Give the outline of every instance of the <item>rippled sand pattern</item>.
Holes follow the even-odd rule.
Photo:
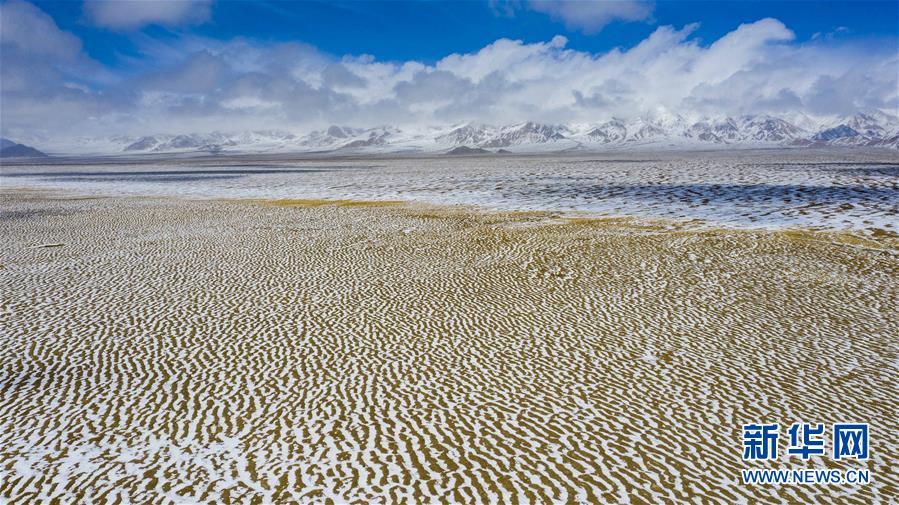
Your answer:
[[[719,502],[891,502],[897,498],[899,451],[896,420],[899,371],[899,264],[894,240],[816,233],[685,229],[659,223],[618,220],[567,220],[543,213],[498,214],[424,207],[337,205],[303,202],[194,202],[158,199],[61,199],[32,192],[3,195],[0,340],[0,497],[18,503],[41,501],[262,503],[275,502]],[[740,424],[754,422],[871,422],[871,460],[865,463],[791,459],[771,467],[869,467],[874,482],[866,486],[743,486],[738,478],[741,461]]]

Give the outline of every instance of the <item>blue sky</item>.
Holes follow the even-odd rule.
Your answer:
[[[817,34],[833,33],[840,28],[842,38],[867,38],[876,43],[885,36],[895,38],[899,21],[899,1],[757,1],[734,0],[702,1],[657,1],[651,16],[644,20],[629,22],[612,22],[597,33],[583,33],[581,29],[567,27],[563,21],[516,5],[473,0],[461,1],[370,1],[334,2],[312,1],[267,1],[251,2],[228,0],[212,5],[209,20],[200,24],[171,28],[149,25],[142,30],[159,37],[185,31],[216,39],[248,37],[269,41],[302,41],[334,55],[369,54],[381,60],[415,60],[433,62],[451,53],[475,51],[500,38],[520,39],[526,42],[545,41],[560,33],[568,38],[570,48],[593,52],[605,51],[615,47],[630,47],[644,39],[659,25],[683,25],[700,22],[694,36],[706,41],[716,40],[739,25],[770,17],[780,20],[794,32],[798,40],[806,40]],[[92,26],[79,1],[34,2],[52,17],[60,27],[78,35],[91,56],[109,65],[119,65],[120,53],[139,58],[139,49],[132,41],[133,30],[122,33]]]
[[[159,131],[275,128],[302,130],[334,123],[353,125],[539,121],[550,122],[594,122],[612,117],[679,114],[698,117],[766,113],[816,120],[873,108],[896,114],[899,67],[899,1],[811,2],[592,0],[568,1],[528,0],[297,2],[187,1],[44,1],[2,0],[0,43],[0,130],[6,135],[142,134]]]

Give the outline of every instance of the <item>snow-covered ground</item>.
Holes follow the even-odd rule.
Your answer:
[[[3,191],[0,201],[0,284],[4,290],[0,314],[0,503],[653,503],[894,503],[899,481],[899,432],[895,428],[899,312],[896,257],[878,248],[849,247],[829,241],[843,234],[692,229],[630,220],[563,220],[537,213],[486,213],[461,209],[287,204],[154,198],[61,198],[56,194]],[[831,424],[848,418],[872,425],[869,461],[818,456],[807,462],[781,451],[778,462],[742,461],[739,425],[761,419],[784,424],[799,420]],[[871,469],[869,485],[747,486],[739,481],[742,468],[771,468],[791,469],[820,464],[838,470]]]
[[[412,201],[439,204],[463,204],[503,210],[534,210],[704,220],[713,225],[771,228],[797,226],[858,230],[873,233],[897,231],[899,211],[899,153],[886,150],[771,150],[712,152],[636,152],[599,156],[505,156],[455,157],[451,156],[301,160],[244,157],[236,158],[173,160],[152,163],[4,166],[0,172],[0,184],[5,188],[43,188],[102,195],[155,195],[203,198],[308,198]]]

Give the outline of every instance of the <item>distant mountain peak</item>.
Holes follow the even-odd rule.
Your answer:
[[[489,125],[476,122],[461,122],[450,125],[421,128],[384,125],[368,128],[333,125],[304,134],[275,130],[261,130],[233,133],[214,132],[206,133],[157,134],[138,137],[119,135],[98,140],[78,139],[75,147],[90,146],[93,154],[190,153],[244,152],[249,153],[284,152],[324,152],[346,150],[356,153],[383,152],[449,152],[458,147],[495,151],[499,149],[512,152],[547,152],[567,150],[583,151],[654,146],[684,148],[714,146],[752,147],[761,146],[862,146],[899,148],[899,121],[894,115],[876,109],[829,120],[813,119],[799,112],[780,116],[766,114],[685,118],[681,115],[663,111],[658,113],[632,118],[613,117],[606,120],[567,124],[556,124],[527,121],[505,125]]]
[[[812,137],[813,140],[824,141],[829,141],[838,139],[859,137],[857,136],[862,135],[856,130],[845,124],[841,124],[835,127],[820,131]]]
[[[0,158],[36,158],[47,157],[47,154],[30,146],[24,145],[5,138],[0,138]]]
[[[459,146],[450,150],[445,154],[452,155],[464,155],[487,154],[492,154],[492,152],[482,148],[474,148],[467,146]]]

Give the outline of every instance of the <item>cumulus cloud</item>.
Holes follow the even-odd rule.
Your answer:
[[[0,41],[5,49],[29,53],[34,55],[47,57],[57,60],[72,61],[81,53],[81,41],[73,34],[60,30],[51,17],[30,3],[19,0],[12,0],[0,5]]]
[[[211,0],[140,0],[136,1],[110,0],[93,0],[85,2],[84,7],[85,14],[95,25],[114,30],[131,30],[153,24],[172,26],[201,23],[209,20]]]
[[[98,114],[105,114],[110,106],[120,109],[119,92],[111,89],[103,93],[93,93],[91,88],[108,86],[116,80],[114,75],[83,52],[81,42],[74,34],[61,30],[50,16],[31,4],[18,0],[11,0],[0,5],[0,105],[0,128],[5,132],[32,132],[59,128],[64,124],[81,122]]]
[[[570,29],[582,31],[589,34],[597,33],[608,24],[615,20],[630,21],[637,21],[644,20],[650,17],[654,9],[653,3],[645,0],[530,0],[528,3],[529,9],[549,15],[553,18],[561,21]]]
[[[300,42],[274,43],[246,39],[220,40],[184,35],[157,40],[143,34],[134,38],[146,60],[120,75],[88,59],[74,36],[59,29],[50,18],[31,5],[15,0],[0,5],[3,23],[42,26],[43,40],[33,40],[28,33],[3,29],[1,126],[5,136],[146,134],[159,132],[226,131],[279,128],[301,132],[335,123],[354,126],[443,124],[464,121],[500,124],[529,120],[548,122],[592,122],[660,113],[678,113],[689,119],[704,116],[800,112],[816,118],[874,108],[898,110],[897,73],[899,66],[893,44],[844,41],[796,41],[794,33],[775,18],[744,24],[709,44],[694,37],[696,25],[660,27],[637,45],[598,54],[571,49],[563,36],[535,44],[502,38],[474,52],[449,55],[431,64],[414,61],[380,61],[367,55],[332,56]]]

